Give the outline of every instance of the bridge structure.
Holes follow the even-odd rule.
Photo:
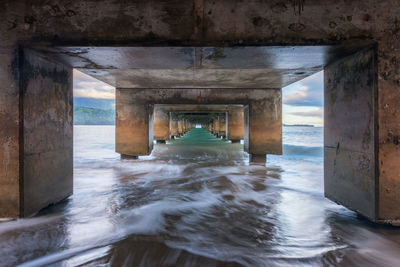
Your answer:
[[[400,7],[397,0],[369,1],[297,1],[287,0],[255,1],[205,0],[171,1],[117,1],[97,0],[43,1],[3,0],[0,4],[0,145],[0,217],[28,217],[47,205],[63,200],[73,193],[73,67],[116,88],[116,151],[134,157],[151,153],[154,137],[161,141],[167,138],[159,134],[162,120],[168,117],[170,124],[184,132],[196,111],[205,111],[197,108],[184,110],[180,115],[178,111],[159,112],[157,106],[198,105],[224,105],[243,108],[243,113],[208,111],[208,130],[230,139],[230,122],[242,121],[244,146],[254,160],[265,158],[266,154],[282,154],[282,88],[324,69],[324,176],[326,197],[376,222],[397,224],[400,219],[400,25],[398,17]],[[167,136],[182,134],[175,131]]]

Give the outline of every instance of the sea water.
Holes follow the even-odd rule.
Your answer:
[[[323,265],[342,266],[400,266],[400,229],[387,226],[378,226],[360,217],[355,213],[324,198],[323,191],[323,128],[313,127],[283,127],[283,156],[268,155],[266,165],[248,164],[248,154],[243,151],[243,145],[218,139],[203,129],[194,129],[181,138],[167,143],[155,145],[153,153],[135,160],[121,160],[114,148],[114,126],[75,126],[74,131],[74,194],[64,202],[43,210],[34,217],[0,223],[0,266],[190,266],[319,266]]]

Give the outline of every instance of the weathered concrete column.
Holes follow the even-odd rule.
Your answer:
[[[186,134],[188,126],[187,125],[187,121],[184,117],[183,120],[183,133]]]
[[[20,211],[22,196],[20,181],[20,175],[23,165],[23,155],[20,155],[20,146],[21,142],[20,133],[20,127],[23,127],[23,122],[20,118],[20,112],[19,108],[20,104],[19,76],[19,64],[13,68],[13,64],[18,63],[18,49],[12,46],[7,48],[1,47],[0,52],[0,118],[0,209],[0,217],[8,217],[15,218],[20,216]]]
[[[155,106],[154,109],[154,139],[158,142],[164,142],[165,144],[165,141],[170,139],[170,115],[168,111],[161,107]]]
[[[137,157],[143,155],[149,155],[153,148],[153,129],[154,107],[152,104],[135,103],[134,97],[125,90],[121,90],[117,88],[116,91],[116,152],[121,154],[123,157],[126,156]]]
[[[219,136],[219,125],[220,125],[219,121],[219,117],[217,114],[214,119],[213,130],[214,136],[215,134],[218,138]]]
[[[227,122],[228,124],[227,117],[227,113],[225,112],[226,113],[221,113],[219,116],[219,135],[225,139],[227,138]]]
[[[72,69],[64,65],[48,60],[43,55],[30,50],[14,50],[5,55],[0,50],[0,77],[1,81],[0,96],[0,171],[0,217],[23,217],[31,215],[51,204],[59,202],[73,193],[73,130],[72,87]]]
[[[278,155],[282,154],[282,107],[281,90],[274,90],[270,97],[260,100],[255,100],[245,107],[244,112],[245,131],[244,134],[244,150],[250,154],[250,160],[254,162],[266,162],[266,154],[273,154]]]
[[[179,136],[178,127],[178,123],[176,115],[174,113],[170,112],[170,128],[171,138],[174,138]]]
[[[378,202],[385,203],[389,191],[394,190],[398,194],[400,190],[395,187],[388,188],[387,192],[378,189],[380,185],[378,170],[379,166],[378,156],[377,121],[378,108],[377,101],[377,86],[375,53],[374,49],[366,49],[327,66],[324,73],[325,85],[325,107],[324,118],[325,122],[324,137],[324,176],[325,196],[330,199],[358,212],[374,221],[380,220]],[[397,215],[391,219],[400,218],[400,206],[397,201],[396,208],[399,213],[391,212]],[[389,218],[384,215],[383,219]]]
[[[228,135],[227,139],[231,140],[234,144],[234,142],[239,142],[243,139],[244,131],[244,108],[241,106],[231,106],[229,107],[228,116]]]
[[[51,204],[57,203],[72,194],[73,190],[73,124],[72,69],[62,64],[49,61],[33,51],[25,50],[21,76],[24,95],[22,104],[23,116],[23,145],[24,149],[23,164],[23,195],[21,211],[21,216],[28,216]]]
[[[181,118],[178,120],[178,135],[181,136],[184,134],[183,122]]]

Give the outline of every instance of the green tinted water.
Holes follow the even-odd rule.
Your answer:
[[[202,128],[194,128],[187,132],[185,135],[178,139],[171,141],[173,145],[183,145],[188,146],[186,145],[207,146],[229,146],[229,142],[219,138],[217,138],[212,134],[208,131]]]

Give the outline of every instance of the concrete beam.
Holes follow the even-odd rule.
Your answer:
[[[322,70],[322,66],[328,64],[340,56],[347,55],[349,48],[345,49],[334,46],[321,45],[303,46],[263,46],[259,44],[255,46],[227,47],[111,47],[104,46],[100,47],[53,47],[51,53],[57,59],[118,88],[254,88],[281,88]],[[47,50],[38,45],[37,50]]]

